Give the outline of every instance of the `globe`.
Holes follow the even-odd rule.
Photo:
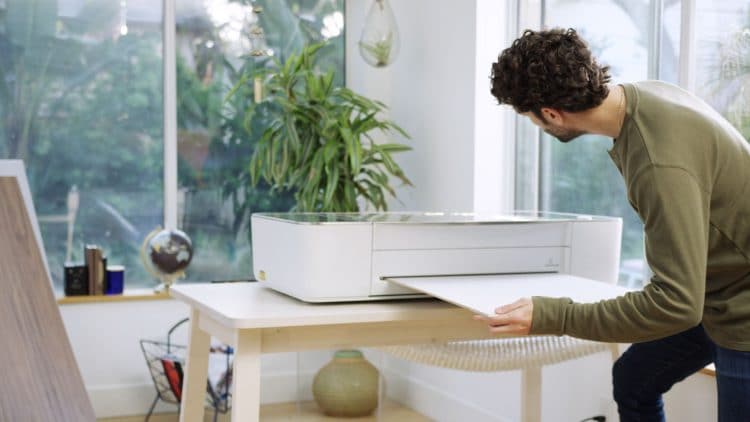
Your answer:
[[[193,255],[192,243],[189,237],[184,232],[174,229],[165,229],[157,228],[148,235],[144,241],[141,250],[141,259],[144,265],[149,272],[162,282],[163,287],[168,289],[170,285],[180,278],[184,277],[185,271],[192,259]]]

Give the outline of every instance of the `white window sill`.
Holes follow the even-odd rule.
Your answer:
[[[126,289],[124,293],[115,295],[75,296],[60,296],[56,297],[58,305],[80,304],[133,301],[164,300],[171,299],[170,295],[166,292],[155,293],[153,289],[143,288],[141,289]]]

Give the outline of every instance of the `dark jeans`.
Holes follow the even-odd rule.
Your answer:
[[[663,409],[662,395],[677,382],[696,372],[711,362],[715,362],[718,397],[719,422],[750,421],[750,352],[743,352],[723,348],[715,344],[706,334],[704,328],[700,325],[687,331],[665,338],[653,341],[633,344],[615,363],[613,369],[614,396],[622,422],[639,421],[646,422],[666,420]],[[702,396],[695,400],[704,400]]]

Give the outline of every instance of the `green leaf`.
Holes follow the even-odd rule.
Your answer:
[[[361,142],[355,139],[353,143],[354,145],[354,156],[358,158],[359,156],[357,165],[355,169],[353,169],[352,174],[356,176],[356,175],[360,173],[362,168],[361,161],[362,161],[361,157],[363,157],[363,150]]]
[[[330,71],[325,74],[326,75],[321,76],[321,84],[325,95],[327,96],[331,94],[333,86],[334,75],[334,71]]]
[[[326,144],[324,148],[324,161],[327,163],[331,162],[336,155],[338,147],[339,146],[335,139],[330,139]]]
[[[362,150],[358,140],[354,139],[352,132],[348,127],[342,127],[339,128],[341,135],[345,142],[347,154],[350,163],[351,173],[355,175],[359,173],[362,162]]]
[[[394,174],[396,170],[397,166],[390,155],[386,153],[381,152],[381,156],[383,161],[383,165],[385,166],[389,173]]]
[[[247,74],[243,74],[240,78],[234,85],[231,89],[225,96],[223,101],[228,102],[236,93],[239,89],[245,85],[250,78],[251,77]]]
[[[319,149],[315,154],[313,158],[309,176],[308,181],[305,187],[308,189],[317,187],[320,181],[322,175],[324,163],[323,156],[323,149]]]
[[[357,195],[354,181],[351,179],[346,179],[344,182],[344,198],[346,211],[357,211]]]
[[[378,144],[378,148],[381,152],[390,153],[394,153],[408,151],[412,150],[411,146],[401,144],[391,143],[386,143],[384,144]]]
[[[306,83],[307,93],[310,98],[320,101],[324,98],[324,93],[319,80],[317,76],[309,72],[306,76]]]
[[[388,124],[389,128],[394,130],[400,134],[402,136],[407,139],[411,139],[411,137],[399,126],[392,122]]]
[[[331,171],[328,175],[328,179],[325,193],[324,200],[323,199],[324,204],[330,203],[336,191],[337,186],[339,182],[339,167],[334,165]]]
[[[292,115],[287,115],[285,122],[285,126],[292,148],[296,150],[301,144],[298,133],[294,124],[294,119]]]

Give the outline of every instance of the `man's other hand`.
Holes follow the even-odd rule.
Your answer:
[[[495,315],[491,316],[475,315],[473,319],[486,322],[489,326],[490,332],[499,334],[528,335],[531,328],[533,312],[533,301],[529,298],[522,298],[513,303],[495,308]]]

